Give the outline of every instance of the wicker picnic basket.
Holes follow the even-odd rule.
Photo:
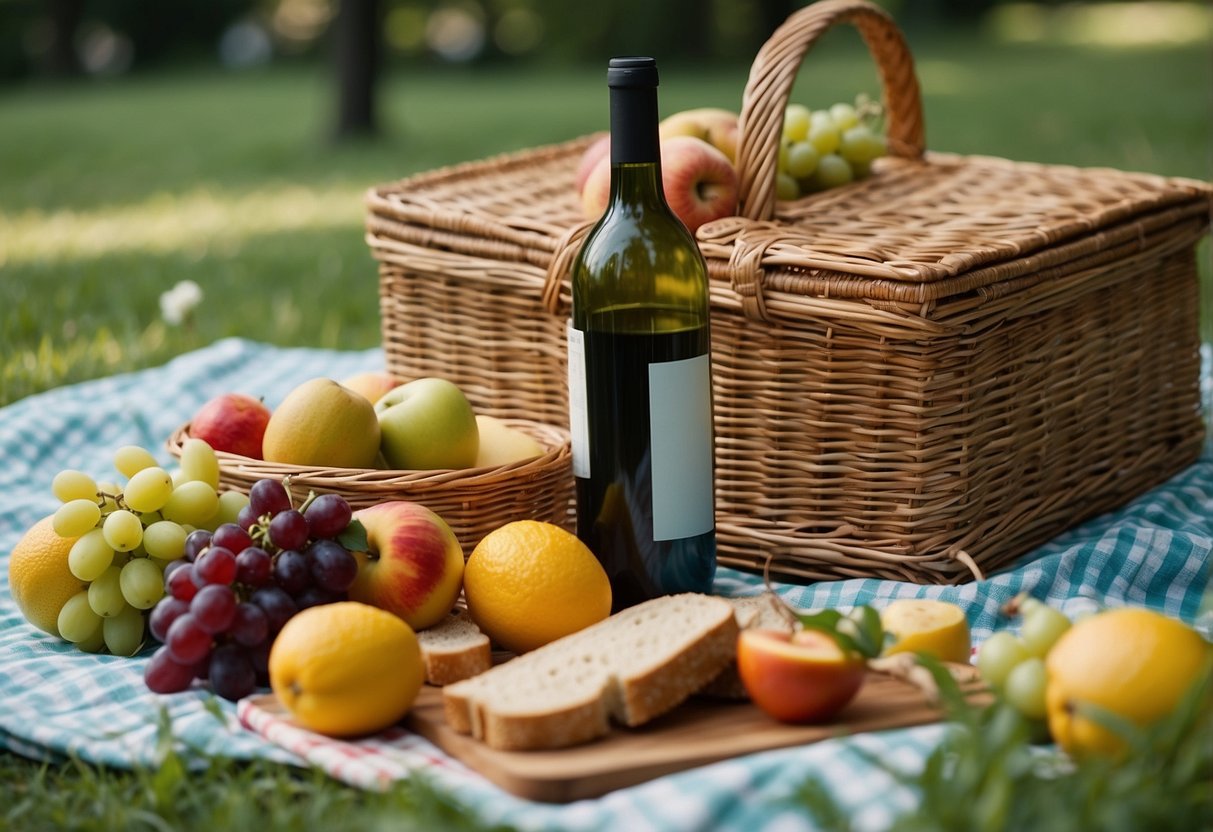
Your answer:
[[[570,438],[567,429],[526,420],[508,419],[505,424],[534,438],[545,452],[532,460],[491,468],[431,471],[325,468],[276,463],[225,452],[215,452],[220,464],[220,486],[247,494],[255,482],[263,478],[282,479],[288,476],[295,499],[305,498],[308,492],[341,494],[355,510],[391,500],[406,500],[421,503],[442,517],[455,533],[467,557],[483,537],[508,521],[530,518],[569,526],[569,508],[572,498]],[[165,443],[170,453],[179,458],[190,430],[188,422],[177,429]]]
[[[1196,245],[1208,229],[1211,190],[1205,183],[1155,176],[926,152],[919,90],[908,47],[888,14],[863,0],[825,0],[797,11],[760,50],[745,88],[737,164],[741,181],[738,215],[705,225],[696,233],[711,275],[719,562],[754,570],[771,558],[775,574],[794,581],[874,576],[937,584],[989,573],[1078,521],[1119,506],[1193,462],[1201,446]],[[366,238],[379,263],[382,331],[388,369],[403,377],[439,374],[452,378],[486,413],[566,424],[565,326],[570,304],[567,274],[585,230],[572,178],[588,138],[431,172],[369,191]],[[838,22],[858,26],[882,77],[890,152],[867,180],[789,202],[775,201],[775,173],[782,114],[802,59],[816,40]]]

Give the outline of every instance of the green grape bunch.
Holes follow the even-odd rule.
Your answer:
[[[234,522],[241,509],[248,504],[248,497],[236,491],[219,491],[219,465],[211,445],[194,437],[184,443],[179,467],[174,472],[162,467],[147,449],[131,444],[117,449],[112,462],[126,484],[96,481],[85,472],[69,469],[58,472],[50,488],[61,504],[52,517],[53,531],[63,538],[77,538],[68,553],[68,570],[87,586],[65,602],[59,613],[57,625],[61,636],[86,652],[99,652],[104,648],[114,655],[133,656],[146,642],[148,614],[165,593],[165,567],[184,557],[187,534],[196,529],[216,529],[221,523]]]
[[[778,200],[789,200],[863,179],[870,175],[873,161],[887,154],[887,143],[883,133],[883,107],[862,94],[854,103],[837,103],[825,109],[811,110],[802,104],[792,103],[785,108],[779,151],[776,190]]]
[[[1052,647],[1070,627],[1072,622],[1062,612],[1026,594],[1020,594],[1008,607],[1007,612],[1023,616],[1018,636],[1008,631],[1000,631],[993,634],[982,643],[977,656],[977,667],[983,679],[1009,704],[1030,720],[1040,722],[1045,719],[1047,679],[1045,660]]]

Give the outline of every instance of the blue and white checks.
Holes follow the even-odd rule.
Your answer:
[[[233,390],[263,397],[273,407],[297,384],[314,376],[342,377],[383,365],[380,350],[347,353],[281,348],[230,338],[154,369],[53,390],[0,409],[0,566],[25,529],[57,507],[49,487],[55,472],[72,466],[101,479],[113,479],[111,453],[123,444],[143,444],[167,464],[164,439],[210,397]],[[805,609],[884,602],[899,597],[932,597],[954,602],[966,609],[976,642],[1007,624],[996,616],[999,605],[1024,588],[1073,615],[1103,605],[1145,605],[1190,622],[1197,620],[1213,547],[1213,456],[1207,453],[1199,463],[1119,511],[1099,517],[1037,549],[1017,567],[978,583],[946,588],[876,580],[852,580],[781,589],[790,603]],[[439,778],[487,822],[505,822],[527,829],[687,829],[720,828],[806,829],[809,819],[788,800],[808,775],[818,776],[852,815],[856,830],[882,829],[914,802],[914,794],[865,762],[858,748],[905,768],[919,766],[946,730],[938,725],[869,734],[734,759],[562,807],[516,799],[477,777]],[[141,678],[147,654],[134,659],[83,654],[26,624],[13,604],[5,568],[0,571],[0,746],[30,757],[55,757],[71,752],[86,760],[117,766],[152,763],[159,707],[168,707],[177,736],[190,747],[209,754],[299,762],[294,755],[239,727],[232,704],[215,699],[227,721],[221,723],[206,705],[211,695],[196,691],[164,697],[147,692]],[[716,588],[721,595],[758,592],[759,578],[721,569]],[[1213,621],[1206,612],[1196,623],[1207,636]]]

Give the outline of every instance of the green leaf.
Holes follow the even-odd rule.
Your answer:
[[[834,609],[828,609],[808,614],[796,613],[798,619],[804,628],[822,632],[832,637],[843,651],[869,658],[879,657],[884,645],[884,633],[879,614],[874,608],[864,605],[854,609],[846,615]]]
[[[369,546],[366,529],[357,518],[353,518],[342,533],[337,537],[337,541],[350,552],[368,552]]]

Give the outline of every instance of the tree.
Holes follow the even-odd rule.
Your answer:
[[[380,48],[380,0],[340,0],[334,24],[334,51],[337,74],[338,108],[335,135],[340,139],[373,134],[378,130],[376,99],[376,92],[381,59]]]

